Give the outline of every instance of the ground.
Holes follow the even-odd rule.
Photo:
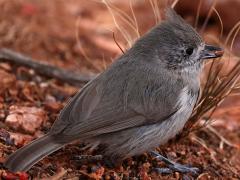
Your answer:
[[[98,1],[71,0],[67,1],[60,0],[56,1],[39,0],[35,1],[27,0],[14,0],[10,1],[4,0],[0,2],[1,13],[0,18],[0,48],[8,48],[52,65],[74,72],[95,75],[101,72],[122,53],[115,41],[122,47],[127,47],[106,6]],[[3,179],[26,179],[30,176],[34,179],[136,179],[180,179],[184,178],[209,179],[239,179],[240,165],[240,111],[239,96],[234,96],[226,99],[218,108],[212,117],[212,123],[208,126],[195,131],[184,137],[180,135],[165,145],[158,148],[157,150],[174,161],[195,166],[201,170],[199,176],[185,175],[178,173],[167,175],[160,175],[153,171],[154,167],[164,167],[164,164],[158,161],[146,153],[140,156],[130,158],[124,161],[121,167],[109,169],[100,162],[87,163],[74,161],[74,156],[81,154],[89,154],[89,152],[81,149],[81,144],[77,143],[71,144],[45,158],[26,173],[11,174],[2,167],[0,174]],[[0,104],[0,162],[1,166],[9,154],[24,145],[47,132],[69,98],[73,96],[84,84],[77,86],[70,85],[53,78],[46,77],[28,68],[0,61]],[[141,1],[133,4],[141,34],[153,26],[154,22],[154,14],[149,3]],[[116,2],[116,6],[129,14],[131,10],[128,1]],[[218,31],[212,26],[205,31],[218,35]],[[130,34],[134,37],[134,32],[129,30]],[[236,42],[235,50],[240,42]],[[93,154],[99,154],[96,150]],[[112,31],[115,36],[114,40]],[[191,22],[191,18],[187,19]]]

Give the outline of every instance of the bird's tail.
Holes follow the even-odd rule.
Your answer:
[[[21,171],[25,171],[29,170],[32,166],[46,156],[55,151],[61,148],[61,147],[65,145],[60,143],[55,142],[53,137],[50,135],[46,135],[42,137],[19,149],[8,157],[7,161],[3,165],[9,170],[13,172]]]

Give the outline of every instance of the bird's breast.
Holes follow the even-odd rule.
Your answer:
[[[178,100],[176,106],[178,106],[178,111],[170,118],[159,125],[158,129],[165,132],[163,133],[159,133],[160,138],[162,142],[159,143],[164,143],[175,136],[178,133],[182,130],[187,121],[190,117],[197,99],[198,94],[199,93],[194,91],[187,86],[183,88],[178,98]]]

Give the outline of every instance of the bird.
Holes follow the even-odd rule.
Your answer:
[[[206,59],[217,58],[223,56],[223,49],[215,46],[206,44],[196,30],[181,17],[171,8],[167,8],[165,15],[165,19],[147,32],[134,43],[132,47],[115,60],[107,69],[85,85],[67,104],[61,111],[58,117],[47,134],[35,140],[29,144],[19,149],[8,157],[4,164],[7,169],[13,172],[22,171],[27,171],[35,164],[43,158],[70,143],[77,140],[85,143],[90,147],[103,147],[101,153],[106,164],[113,167],[120,164],[126,158],[148,152],[152,152],[157,147],[164,144],[175,136],[180,133],[190,116],[197,101],[200,90],[200,76]],[[155,152],[154,155],[168,164],[173,164],[179,171],[194,170],[179,164],[175,164],[171,161]]]

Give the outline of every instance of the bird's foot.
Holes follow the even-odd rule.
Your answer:
[[[151,154],[154,157],[164,162],[167,166],[167,168],[155,168],[155,170],[159,173],[166,174],[170,174],[174,172],[187,173],[191,173],[193,175],[198,175],[200,170],[198,168],[189,166],[190,165],[183,165],[172,161],[163,156],[156,152],[152,151]]]

